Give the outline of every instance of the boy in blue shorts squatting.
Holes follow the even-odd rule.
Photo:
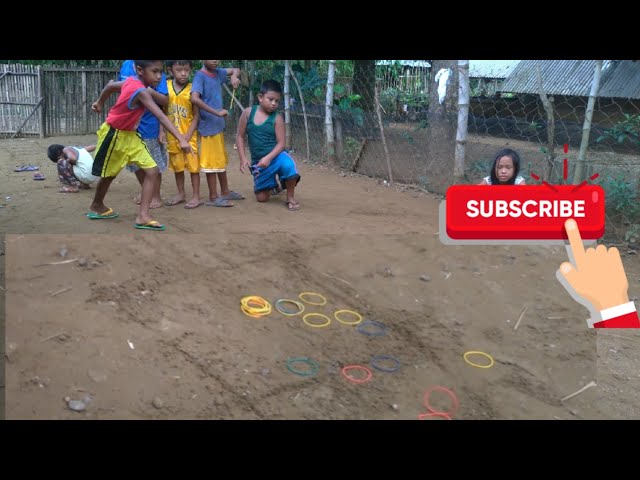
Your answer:
[[[279,83],[273,80],[267,80],[262,83],[258,96],[258,104],[245,109],[240,117],[237,131],[236,142],[240,159],[240,170],[244,173],[245,168],[250,168],[254,178],[254,192],[258,202],[268,202],[272,191],[278,187],[276,176],[278,176],[287,196],[285,203],[289,211],[296,211],[300,209],[300,205],[294,197],[295,188],[301,178],[297,170],[294,159],[285,150],[285,126],[283,118],[277,111],[278,106],[282,96],[282,89]],[[251,166],[246,158],[245,147],[245,135],[247,135],[251,157]]]

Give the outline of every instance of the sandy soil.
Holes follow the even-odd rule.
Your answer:
[[[429,228],[437,223],[437,210],[424,209],[437,203],[430,195],[419,191],[411,191],[403,195],[391,188],[380,187],[376,180],[366,177],[343,177],[329,173],[326,167],[298,162],[302,178],[296,196],[305,212],[287,212],[283,195],[275,196],[267,204],[258,204],[253,197],[253,181],[249,174],[239,174],[237,153],[228,145],[230,158],[229,181],[231,188],[248,197],[230,208],[202,207],[191,210],[183,209],[184,204],[154,210],[155,217],[167,226],[166,233],[257,233],[266,231],[323,233],[377,233],[432,232]],[[94,190],[86,190],[76,194],[57,194],[59,186],[55,166],[45,155],[48,144],[58,143],[84,145],[95,143],[95,134],[78,137],[62,137],[39,139],[0,140],[0,233],[103,233],[123,234],[137,231],[133,228],[137,207],[132,200],[139,190],[139,186],[133,174],[124,171],[114,180],[105,200],[106,204],[120,214],[117,219],[90,221],[85,215],[93,198]],[[47,178],[43,181],[33,181],[31,172],[13,172],[15,165],[36,164]],[[168,171],[163,176],[162,194],[166,201],[177,192],[172,172]],[[205,178],[202,174],[201,189],[203,197],[208,194]],[[143,232],[154,235],[161,232]]]
[[[3,141],[0,182],[4,208],[0,209],[0,231],[4,232],[6,298],[6,417],[14,419],[150,419],[161,418],[252,419],[415,419],[426,410],[422,402],[426,390],[437,385],[452,389],[460,403],[453,419],[527,419],[640,418],[640,340],[636,332],[597,332],[586,329],[587,310],[573,301],[555,279],[555,269],[567,257],[563,247],[519,247],[443,246],[436,235],[438,200],[423,192],[394,190],[362,177],[341,177],[314,165],[301,165],[300,212],[288,212],[278,198],[263,206],[248,198],[229,209],[202,207],[191,212],[179,207],[159,209],[156,216],[170,227],[166,233],[133,230],[135,181],[125,173],[110,194],[110,205],[122,214],[117,220],[90,221],[84,215],[92,192],[58,195],[55,171],[43,153],[48,143],[90,143],[90,136],[83,138]],[[320,312],[332,318],[336,309],[350,309],[386,326],[386,335],[373,338],[335,320],[326,328],[310,328],[297,316],[287,317],[275,311],[260,320],[243,315],[239,300],[246,295],[261,295],[273,303],[277,298],[295,298],[303,291],[321,292],[327,299],[325,307],[306,306],[306,312]],[[631,298],[640,296],[640,263],[637,255],[623,254]],[[286,369],[287,358],[310,357],[320,366],[316,376],[297,376]],[[341,368],[355,363],[372,369],[372,381],[355,385],[342,376]],[[463,353],[478,350],[491,354],[496,364],[490,369],[473,368],[463,361]],[[370,367],[372,356],[389,354],[401,361],[399,370],[390,374]],[[14,164],[39,163],[48,180],[34,183],[30,173],[12,173]],[[232,170],[231,187],[249,194],[250,180]],[[437,391],[430,396],[435,409],[450,410],[449,397]],[[594,380],[599,384],[563,403],[561,399]],[[65,398],[87,403],[81,413],[71,410]],[[513,328],[526,307],[517,331]]]

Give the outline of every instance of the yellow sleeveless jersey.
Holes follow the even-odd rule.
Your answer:
[[[167,115],[181,134],[185,134],[193,120],[193,110],[190,98],[192,83],[189,83],[177,94],[174,88],[173,79],[167,81],[169,94],[169,102],[166,108]],[[181,152],[178,141],[174,136],[167,132],[167,149],[168,153],[176,154]],[[197,152],[197,129],[191,138],[190,143],[194,152]]]

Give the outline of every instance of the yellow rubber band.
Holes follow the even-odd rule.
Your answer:
[[[479,368],[490,368],[494,365],[494,361],[492,357],[488,354],[480,351],[470,351],[465,353],[464,352],[463,358],[464,357],[465,362],[474,367]],[[487,365],[482,365],[472,362],[467,358],[470,355],[478,355],[483,356],[489,360],[491,362]]]
[[[306,309],[302,303],[295,300],[285,299],[280,299],[275,302],[274,306],[278,312],[286,316],[296,316],[302,313]],[[288,312],[282,309],[281,310],[281,305],[284,303],[290,303],[298,307],[298,312]]]
[[[242,312],[251,317],[255,318],[259,318],[266,315],[270,314],[272,310],[271,304],[265,299],[261,297],[257,296],[248,296],[241,299],[241,308]]]
[[[315,328],[322,328],[327,326],[331,323],[331,319],[325,315],[318,313],[307,313],[307,314],[303,316],[303,322],[309,326]],[[311,316],[315,316],[320,317],[326,319],[326,323],[320,324],[315,324],[311,323],[306,319]]]
[[[342,323],[346,325],[356,325],[362,322],[363,318],[360,314],[354,311],[348,310],[339,310],[334,313],[334,315],[335,319],[341,323]],[[354,321],[350,321],[352,322],[342,320],[339,318],[339,314],[345,314],[343,313],[348,313],[356,316],[358,320]]]
[[[320,294],[312,292],[302,292],[299,296],[300,300],[308,304],[318,306],[322,306],[326,304],[327,302],[326,298]],[[322,303],[312,302],[304,299],[303,297],[305,296],[309,296],[310,295],[318,297],[322,299]]]

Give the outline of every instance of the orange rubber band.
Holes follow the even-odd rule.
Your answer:
[[[459,402],[457,397],[454,392],[444,387],[440,386],[434,386],[427,390],[424,395],[424,405],[431,413],[441,415],[445,415],[451,417],[456,413],[459,407]],[[448,412],[444,412],[436,410],[430,405],[429,400],[430,395],[434,391],[439,391],[447,394],[451,398],[452,402],[452,409]]]
[[[353,383],[360,384],[368,382],[372,377],[372,373],[370,369],[364,366],[360,365],[350,365],[342,368],[342,374],[345,378]],[[350,376],[347,372],[350,370],[358,370],[366,372],[366,378],[360,379]]]

